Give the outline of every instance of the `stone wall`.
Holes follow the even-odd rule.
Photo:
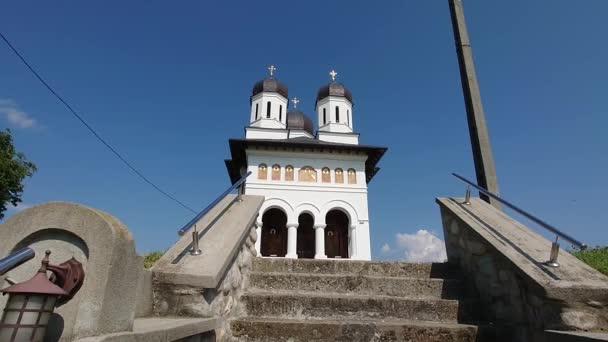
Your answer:
[[[589,268],[564,251],[560,253],[561,268],[552,269],[543,265],[544,258],[549,256],[550,242],[479,199],[473,199],[469,206],[463,204],[461,199],[437,199],[440,206],[447,252],[449,262],[458,265],[473,295],[480,299],[479,316],[483,317],[497,329],[497,335],[505,341],[544,341],[544,331],[548,329],[563,330],[591,330],[600,331],[608,328],[608,278]]]
[[[224,276],[216,288],[208,288],[191,285],[178,285],[165,282],[157,276],[153,276],[153,297],[155,314],[162,316],[214,317],[219,317],[220,325],[216,331],[217,339],[221,341],[226,340],[231,334],[228,320],[240,313],[239,301],[244,289],[248,286],[248,275],[252,265],[252,258],[256,256],[255,244],[257,237],[255,226],[251,226],[249,232],[242,241],[239,251],[231,262]]]

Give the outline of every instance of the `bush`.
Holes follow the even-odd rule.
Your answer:
[[[581,251],[576,251],[571,253],[579,259],[600,272],[608,276],[608,245],[603,247],[592,248]]]
[[[151,252],[144,255],[144,267],[147,268],[151,268],[154,264],[157,261],[162,257],[164,253],[159,251],[153,251],[155,252]]]

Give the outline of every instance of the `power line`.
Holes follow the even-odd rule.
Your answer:
[[[196,214],[197,212],[156,185],[145,176],[129,162],[114,148],[95,131],[71,106],[49,85],[10,42],[0,31],[0,36],[9,47],[25,65],[46,88],[85,126],[91,133],[130,169],[140,178],[166,197],[172,200],[184,208]]]

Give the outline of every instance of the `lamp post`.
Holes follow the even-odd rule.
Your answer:
[[[43,340],[49,320],[55,308],[58,298],[68,294],[64,289],[52,283],[47,276],[47,269],[49,265],[49,256],[51,252],[47,250],[41,266],[38,272],[28,281],[10,286],[0,291],[4,294],[10,294],[0,323],[0,341],[12,342],[31,341],[37,342]]]

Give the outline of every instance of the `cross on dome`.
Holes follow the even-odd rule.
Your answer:
[[[275,66],[274,65],[270,65],[267,69],[269,70],[270,76],[271,77],[273,77],[273,74],[275,70],[277,70]]]
[[[295,96],[292,100],[293,106],[294,104],[294,109],[298,108],[297,107],[297,104],[301,101],[296,97]]]
[[[328,74],[332,77],[332,81],[335,81],[335,79],[338,73],[334,70],[332,69],[330,73]]]

